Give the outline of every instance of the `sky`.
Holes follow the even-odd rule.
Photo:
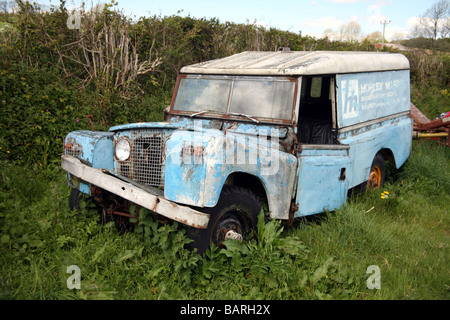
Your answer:
[[[145,1],[133,0],[115,0],[119,2],[116,8],[123,11],[127,16],[138,18],[142,16],[169,16],[174,15],[189,16],[195,18],[216,18],[223,22],[228,21],[238,23],[255,23],[266,28],[274,28],[319,38],[323,37],[325,30],[330,28],[337,31],[340,26],[354,20],[360,24],[363,35],[378,31],[383,32],[383,26],[382,21],[390,21],[385,27],[385,36],[389,41],[402,34],[406,37],[418,17],[439,0],[269,0],[149,0]],[[81,6],[82,0],[66,0],[67,7],[76,8]],[[38,1],[38,3],[59,5],[59,0]],[[99,2],[96,0],[85,0],[86,5]]]

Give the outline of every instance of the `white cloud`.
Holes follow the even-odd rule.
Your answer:
[[[363,1],[365,0],[333,0],[333,2],[338,3],[354,3]]]
[[[359,22],[363,20],[361,17],[354,15],[353,14],[350,18],[350,22],[351,21]]]
[[[421,18],[419,17],[412,17],[407,20],[405,31],[405,35],[408,37],[416,37],[421,35],[421,33],[417,34],[416,32],[421,28],[417,29],[421,24]]]
[[[369,6],[368,7],[366,11],[367,15],[367,19],[368,27],[370,28],[374,28],[376,24],[377,26],[382,22],[380,21],[390,20],[386,16],[382,14],[381,9],[382,7],[386,6],[387,3],[384,1],[379,1]]]
[[[300,24],[304,26],[312,28],[319,28],[322,30],[329,28],[333,28],[334,29],[338,27],[344,23],[344,21],[335,17],[329,16],[321,18],[319,18],[314,20],[310,19],[307,19]]]
[[[372,15],[367,18],[367,23],[369,28],[378,28],[378,27],[382,22],[383,21],[390,21],[390,19],[384,15]]]
[[[410,29],[414,27],[415,25],[419,24],[420,21],[420,17],[412,17],[407,20],[407,28]]]

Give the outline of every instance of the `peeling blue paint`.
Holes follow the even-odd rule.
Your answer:
[[[277,217],[288,216],[291,197],[288,195],[293,193],[293,189],[297,160],[295,156],[281,151],[275,142],[266,140],[256,136],[251,136],[211,129],[196,133],[179,130],[173,133],[167,144],[165,187],[165,197],[173,201],[203,207],[214,207],[218,200],[223,186],[228,177],[235,172],[243,172],[254,176],[260,180],[266,189],[272,215]],[[182,153],[183,147],[188,145],[199,146],[203,147],[204,152],[201,161],[196,161],[194,157],[185,161]]]
[[[372,61],[366,69],[361,55],[351,55],[362,67],[354,66],[352,61],[346,61],[347,65],[333,64],[334,72],[325,72],[331,65],[323,64],[327,59],[317,60],[327,78],[328,88],[320,93],[327,96],[312,102],[304,97],[311,88],[305,85],[316,75],[310,74],[298,74],[290,80],[298,89],[296,98],[292,102],[292,121],[281,122],[276,119],[262,123],[249,115],[238,121],[229,115],[215,114],[213,119],[204,117],[203,111],[168,112],[167,122],[125,124],[112,127],[106,132],[75,131],[68,134],[66,140],[77,146],[72,151],[83,163],[93,167],[105,169],[147,185],[157,186],[166,199],[176,203],[199,207],[213,207],[217,204],[223,187],[236,174],[244,174],[258,180],[264,188],[271,217],[285,220],[337,209],[346,203],[348,190],[368,180],[372,162],[378,152],[382,151],[392,155],[396,166],[400,167],[410,156],[412,124],[410,113],[409,70],[405,69],[405,59],[389,59],[385,61],[402,60],[398,71],[389,71],[391,67],[386,66],[371,73],[377,64]],[[121,162],[114,158],[114,147],[119,138],[129,141],[130,154],[134,153],[141,163],[123,158]],[[156,159],[159,166],[156,170],[162,185],[155,185],[137,180],[137,175],[149,168]],[[331,139],[301,140],[303,128],[314,130],[328,128],[327,136],[333,134]],[[69,181],[73,181],[81,192],[89,193],[89,184],[72,179],[69,174]],[[310,119],[310,124],[301,127],[300,119]],[[342,54],[326,53],[337,59],[343,58]],[[382,56],[371,55],[377,61],[384,61]],[[338,70],[355,70],[359,72],[353,73]],[[135,142],[145,138],[147,142]],[[314,110],[309,114],[308,106]],[[259,74],[258,79],[265,78]]]
[[[410,111],[410,85],[409,70],[401,70],[397,71],[391,71],[364,73],[337,75],[336,79],[337,87],[338,121],[341,128],[407,111]]]
[[[167,122],[145,122],[125,124],[111,127],[109,130],[111,132],[115,132],[137,130],[155,130],[153,129],[170,130],[181,129],[194,130],[195,127],[210,128],[220,128],[222,125],[222,121],[207,119],[201,119],[190,117],[175,116],[170,118]]]
[[[299,163],[297,175],[299,182],[297,186],[296,200],[295,201],[298,206],[298,210],[294,214],[295,217],[305,216],[322,212],[326,210],[332,211],[340,207],[345,204],[347,198],[348,182],[346,175],[350,160],[349,155],[350,146],[332,145],[319,147],[306,145],[299,156]]]
[[[381,150],[385,149],[391,151],[394,157],[396,167],[400,168],[408,158],[411,152],[412,140],[411,134],[413,125],[409,115],[404,115],[397,118],[385,120],[378,123],[369,128],[368,127],[360,128],[340,133],[339,137],[340,143],[351,145],[350,152],[350,156],[351,162],[348,174],[349,184],[349,188],[356,186],[368,179],[372,162],[376,154]]]
[[[78,157],[79,159],[95,168],[113,169],[113,159],[111,151],[113,147],[113,134],[105,132],[95,132],[82,130],[72,132],[67,135],[66,141],[71,138],[82,147],[81,153]]]
[[[112,150],[113,150],[113,134],[106,132],[95,132],[82,130],[69,133],[66,137],[66,141],[70,140],[76,142],[82,149],[79,155],[77,156],[83,163],[88,164],[94,168],[100,168],[110,170],[114,169],[114,162]],[[85,183],[80,180],[78,186],[71,186],[76,187],[82,192],[88,194],[90,193],[90,184]],[[68,180],[71,181],[70,175],[68,172]]]

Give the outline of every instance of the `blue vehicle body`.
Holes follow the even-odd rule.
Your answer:
[[[65,139],[65,148],[64,153],[78,158],[84,163],[94,168],[98,168],[102,169],[111,170],[114,168],[114,159],[111,151],[113,148],[113,134],[108,132],[75,131],[68,134]],[[71,187],[76,188],[83,193],[90,194],[90,184],[80,180],[72,176],[68,172],[68,180]]]
[[[109,132],[74,131],[66,136],[63,166],[69,173],[69,181],[72,187],[86,194],[98,196],[100,188],[130,201],[135,201],[157,213],[200,229],[210,229],[214,208],[219,206],[225,185],[237,186],[247,189],[267,204],[270,217],[290,221],[294,218],[338,209],[345,204],[350,189],[368,182],[380,185],[384,179],[384,165],[374,164],[378,158],[389,161],[398,168],[408,159],[411,150],[412,124],[410,112],[409,64],[404,56],[372,53],[292,52],[287,50],[278,52],[248,52],[222,59],[186,67],[181,70],[170,106],[164,122],[126,124],[110,128]],[[150,203],[133,195],[138,191],[143,193],[139,196],[155,199]],[[116,182],[122,184],[120,188],[109,187]],[[100,171],[109,176],[104,182]],[[191,215],[189,219],[182,218],[187,214]]]

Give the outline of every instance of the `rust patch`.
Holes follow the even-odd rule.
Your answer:
[[[139,217],[131,215],[131,214],[118,211],[114,211],[113,209],[112,213],[118,215],[131,218],[138,219],[139,219]]]
[[[156,212],[157,212],[157,208],[159,203],[160,203],[160,199],[158,198],[156,198],[155,204],[152,208],[151,211]]]

